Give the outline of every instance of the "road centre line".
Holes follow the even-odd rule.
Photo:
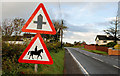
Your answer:
[[[83,53],[88,56],[90,55]]]
[[[102,62],[105,62],[103,60],[93,57],[91,57]]]
[[[70,51],[70,50],[66,48],[73,58],[77,63],[85,75],[90,76],[89,74],[80,63],[73,55]]]
[[[91,56],[93,58],[102,62],[104,62],[104,61],[95,57],[93,57]],[[118,61],[120,61],[119,59],[111,58],[113,57],[108,57],[108,58]],[[120,67],[119,67],[115,65],[112,66],[118,69],[120,69]],[[86,54],[87,53],[82,53],[85,55],[90,56]],[[107,56],[99,55],[97,56],[101,56],[105,57]],[[110,62],[106,62],[104,63],[108,63]],[[81,53],[83,52],[78,51]],[[97,55],[96,53],[95,55]]]
[[[112,66],[119,69],[120,69],[120,67],[119,67],[115,65]]]
[[[77,51],[88,56],[90,56],[88,54],[81,52],[77,50],[75,51]]]
[[[91,57],[102,62],[105,62],[103,60],[93,57]],[[89,56],[88,54],[84,53],[82,54]],[[78,52],[83,53],[81,52],[77,50]],[[100,56],[102,55],[97,55],[99,56]],[[96,55],[98,54],[94,54]]]

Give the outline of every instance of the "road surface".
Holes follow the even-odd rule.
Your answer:
[[[65,56],[64,60],[65,58],[64,63],[64,76],[68,76],[71,75],[71,76],[75,75],[84,76],[84,75],[80,69],[77,64],[74,60],[70,54],[66,49],[65,52]]]
[[[91,53],[87,52],[83,50],[81,50],[77,48],[64,47],[68,50],[68,51],[79,66],[79,67],[84,74],[92,76],[90,75],[97,75],[95,74],[103,75],[104,74],[105,75],[106,74],[110,76],[112,75],[115,76],[113,75],[118,76],[120,71],[120,70],[118,62],[119,60],[118,59],[108,58],[107,56],[103,56],[99,55],[101,56]],[[109,60],[110,59],[112,60]]]

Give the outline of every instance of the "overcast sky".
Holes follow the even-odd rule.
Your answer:
[[[64,42],[74,43],[72,42],[77,41],[85,41],[89,44],[91,43],[95,43],[95,39],[96,35],[100,35],[104,34],[103,30],[107,28],[108,28],[109,22],[110,20],[114,19],[117,14],[118,7],[118,3],[116,2],[81,2],[67,3],[69,2],[64,3],[60,3],[60,9],[59,7],[59,3],[56,3],[50,2],[48,3],[44,3],[44,4],[49,15],[52,20],[55,19],[64,19],[66,21],[65,25],[69,28],[65,31],[64,32]],[[37,2],[6,2],[2,3],[2,18],[3,20],[8,18],[12,19],[16,17],[20,17],[25,19],[27,21],[28,19],[34,11],[36,7],[37,7],[39,3]],[[61,12],[60,10],[61,7]],[[61,13],[63,14],[60,14]]]

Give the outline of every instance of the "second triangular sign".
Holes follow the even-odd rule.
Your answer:
[[[26,23],[23,27],[22,30],[24,32],[38,33],[49,34],[56,34],[56,31],[52,23],[52,21],[51,21],[49,16],[43,4],[41,2],[36,9]]]
[[[41,64],[53,64],[53,61],[49,53],[49,51],[48,51],[46,46],[40,34],[36,34],[35,36],[30,43],[23,53],[20,57],[18,61],[21,63],[26,63]]]

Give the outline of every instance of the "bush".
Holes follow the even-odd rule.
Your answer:
[[[63,47],[73,47],[74,45],[69,43],[67,43],[63,45],[65,46]]]
[[[15,44],[11,44],[3,42],[2,45],[2,56],[5,57],[5,56],[8,57],[12,58],[14,55],[19,56],[24,50],[27,46],[28,45]]]
[[[2,72],[3,70],[2,74],[4,75],[13,74],[18,74],[19,72],[19,70],[22,66],[23,65],[19,63],[18,60],[21,54],[22,54],[26,47],[26,45],[16,44],[11,44],[3,42],[2,43]]]
[[[114,46],[115,49],[119,49],[120,51],[120,44],[118,44]]]
[[[18,44],[14,44],[4,43],[3,41],[2,46],[2,54],[3,52],[2,57],[2,74],[6,76],[10,75],[11,74],[15,76],[15,74],[34,74],[34,64],[24,63],[19,63],[18,60],[21,55],[27,46],[27,44],[22,45]],[[56,53],[62,50],[59,49],[61,49],[60,46],[60,42],[55,42],[57,43],[45,43],[49,52],[54,52]]]
[[[108,47],[113,47],[117,44],[115,42],[111,42],[106,45]]]
[[[59,51],[56,49],[60,49],[61,43],[60,42],[57,42],[53,43],[45,43],[48,50],[48,51],[57,53]]]

